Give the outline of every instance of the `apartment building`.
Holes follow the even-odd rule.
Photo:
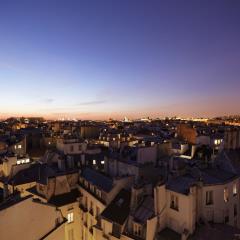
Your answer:
[[[63,217],[61,211],[50,205],[37,200],[32,199],[32,195],[30,195],[23,198],[13,197],[10,198],[2,204],[0,206],[0,235],[1,239],[12,240],[18,239],[31,240],[53,240],[66,239],[64,236],[65,219]]]
[[[113,199],[119,192],[123,188],[129,188],[133,181],[133,177],[129,176],[118,178],[112,178],[105,175],[93,169],[87,168],[81,172],[79,180],[80,202],[80,213],[81,223],[80,227],[81,231],[81,239],[86,240],[90,239],[94,239],[93,228],[96,224],[99,224],[99,216],[103,211],[110,203]]]
[[[239,178],[236,174],[217,168],[206,168],[208,169],[199,170],[195,169],[195,172],[172,178],[166,183],[156,186],[154,190],[155,213],[158,218],[158,227],[157,231],[160,232],[165,228],[169,228],[180,234],[186,239],[189,235],[194,233],[196,227],[196,223],[200,221],[206,222],[221,223],[228,224],[235,227],[239,227]]]

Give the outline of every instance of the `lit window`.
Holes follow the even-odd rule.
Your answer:
[[[96,160],[93,160],[93,165],[97,164],[96,163]]]
[[[48,142],[49,146],[51,143],[52,142]]]
[[[229,198],[228,190],[226,187],[224,190],[224,202],[228,202]]]
[[[30,162],[30,159],[26,159],[25,161],[26,163]]]
[[[206,205],[212,205],[213,203],[213,191],[206,191]]]
[[[67,216],[68,223],[74,222],[73,221],[73,213],[68,213]]]
[[[17,163],[18,165],[22,163],[21,162],[20,160],[17,160]]]
[[[22,145],[18,145],[18,149],[21,149],[22,147]]]
[[[237,184],[235,182],[233,185],[233,196],[236,196],[237,194]]]
[[[104,159],[102,162],[101,160],[101,164],[104,164]]]
[[[178,209],[178,197],[174,195],[171,195],[170,209],[171,208],[177,211],[178,211],[179,207]]]

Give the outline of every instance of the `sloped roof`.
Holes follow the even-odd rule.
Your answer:
[[[96,186],[106,192],[110,192],[113,187],[113,180],[110,178],[95,170],[89,168],[85,168],[82,173],[81,176],[86,180],[92,184]]]

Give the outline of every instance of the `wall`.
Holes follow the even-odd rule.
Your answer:
[[[55,207],[43,204],[37,202],[33,202],[31,198],[25,200],[12,206],[0,211],[0,227],[1,239],[13,240],[17,239],[32,240],[38,240],[46,234],[55,228],[56,221],[57,217],[61,223],[63,219],[59,211],[55,209]]]

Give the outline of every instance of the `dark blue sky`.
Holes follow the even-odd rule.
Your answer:
[[[85,118],[131,117],[176,115],[187,116],[212,116],[226,114],[240,113],[240,1],[236,0],[217,1],[201,0],[177,1],[165,0],[150,1],[132,0],[109,1],[103,0],[89,1],[19,1],[0,1],[0,80],[2,89],[0,107],[2,115],[44,115],[48,117],[61,117],[65,116]]]

